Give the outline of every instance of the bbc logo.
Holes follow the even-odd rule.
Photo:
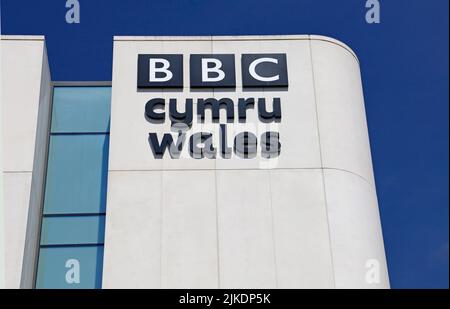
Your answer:
[[[235,55],[231,54],[192,54],[189,59],[190,79],[190,88],[236,88],[235,60]],[[138,89],[153,88],[183,88],[183,55],[175,54],[140,54],[138,57]],[[241,59],[241,66],[242,86],[245,88],[258,87],[288,87],[288,78],[286,54],[242,54]]]

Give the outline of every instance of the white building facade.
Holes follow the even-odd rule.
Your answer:
[[[5,287],[17,288],[389,288],[389,283],[371,157],[358,58],[344,43],[326,37],[305,35],[298,36],[168,37],[114,37],[112,83],[63,83],[51,80],[43,37],[2,36],[2,118],[4,219],[5,223]]]

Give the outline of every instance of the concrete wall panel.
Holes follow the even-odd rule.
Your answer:
[[[352,172],[357,174],[374,184],[370,147],[362,88],[359,63],[353,54],[348,50],[332,42],[319,40],[311,40],[312,62],[313,62],[320,140],[322,153],[323,167],[340,169]]]
[[[123,171],[109,172],[108,186],[107,217],[105,232],[105,243],[103,273],[103,288],[161,288],[161,259],[162,197],[162,172]],[[134,224],[123,224],[123,222],[131,222]]]
[[[221,288],[276,288],[276,269],[273,231],[271,193],[268,170],[254,170],[238,171],[223,170],[217,172],[217,199],[219,232],[218,230],[220,265]]]
[[[1,74],[2,92],[1,104],[2,112],[2,128],[4,188],[4,196],[5,218],[12,220],[7,222],[5,231],[6,271],[5,288],[33,288],[34,281],[40,220],[47,155],[49,122],[51,105],[51,79],[45,46],[44,38],[40,36],[2,36],[2,70]]]
[[[26,234],[29,200],[30,202],[31,179],[32,177],[30,172],[23,173],[3,173],[4,192],[3,201],[5,208],[4,210],[5,230],[5,288],[19,288],[21,279],[23,255],[24,251]]]
[[[336,288],[389,288],[389,282],[380,221],[376,193],[372,185],[359,176],[352,173],[335,170],[326,170],[324,173],[327,199],[329,223],[336,284]]]
[[[301,169],[290,169],[286,170],[270,170],[271,198],[273,206],[274,236],[275,241],[278,281],[278,288],[334,288],[333,264],[330,246],[326,204],[324,193],[322,174],[320,169],[307,170]]]
[[[162,288],[217,288],[219,282],[218,273],[217,230],[216,193],[214,171],[163,171],[162,226],[161,256]]]

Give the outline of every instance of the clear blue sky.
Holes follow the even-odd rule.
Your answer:
[[[111,80],[112,35],[190,35],[253,34],[319,34],[334,37],[348,44],[358,55],[361,63],[373,157],[391,284],[395,288],[449,287],[448,173],[449,169],[449,138],[448,134],[449,98],[448,0],[381,0],[381,24],[371,26],[365,22],[365,0],[127,0],[81,0],[81,24],[71,25],[65,23],[65,0],[1,0],[2,34],[45,34],[53,80]]]

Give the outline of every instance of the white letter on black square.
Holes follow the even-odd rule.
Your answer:
[[[183,88],[183,56],[175,54],[140,54],[138,57],[138,88]]]
[[[288,87],[288,80],[287,67],[286,54],[242,54],[242,75],[243,87]]]
[[[223,88],[227,87],[231,88],[235,88],[236,84],[235,77],[235,64],[234,55],[230,54],[195,54],[190,56],[190,84],[192,88],[210,88],[214,87],[219,88]]]

